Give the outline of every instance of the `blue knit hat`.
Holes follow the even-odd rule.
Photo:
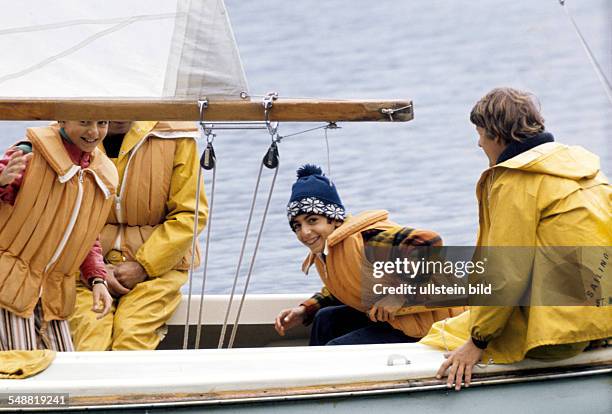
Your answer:
[[[313,214],[322,215],[334,220],[339,220],[344,221],[346,217],[346,212],[335,186],[323,173],[320,167],[311,164],[307,164],[297,169],[297,181],[293,184],[291,196],[287,208],[287,215],[290,222],[297,216],[301,214]]]

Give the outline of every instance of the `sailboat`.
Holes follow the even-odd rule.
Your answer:
[[[291,307],[307,298],[300,294],[247,295],[234,349],[182,349],[186,324],[190,347],[195,341],[200,303],[205,307],[203,329],[197,333],[204,348],[215,348],[230,301],[229,320],[234,320],[240,306],[227,295],[187,296],[170,322],[168,336],[157,351],[60,353],[46,371],[25,380],[0,380],[0,394],[63,393],[69,397],[69,404],[43,407],[81,411],[93,409],[188,411],[192,409],[257,411],[281,407],[295,410],[330,409],[361,411],[393,407],[434,413],[452,406],[461,410],[473,408],[475,397],[479,402],[493,399],[519,408],[524,401],[553,400],[563,395],[564,408],[605,407],[609,402],[609,375],[612,370],[612,351],[604,348],[554,364],[530,361],[509,365],[490,365],[479,368],[471,389],[451,397],[447,392],[445,382],[433,378],[444,357],[441,351],[418,344],[372,345],[329,348],[305,348],[306,328],[295,329],[279,342],[271,324],[279,309]],[[268,98],[271,108],[250,95],[225,6],[221,0],[187,1],[183,0],[112,2],[88,10],[82,1],[64,0],[53,2],[28,2],[27,6],[37,13],[28,13],[18,7],[7,7],[0,18],[0,50],[29,51],[4,60],[0,74],[0,119],[6,120],[108,119],[119,120],[182,120],[201,121],[204,127],[223,122],[305,122],[410,121],[414,115],[411,100],[332,100]],[[104,65],[92,76],[90,67],[104,52]],[[141,41],[155,33],[155,41]]]

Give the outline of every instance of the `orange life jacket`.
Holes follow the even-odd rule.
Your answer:
[[[27,129],[27,138],[32,144],[32,157],[26,170],[22,184],[14,204],[0,203],[0,306],[22,317],[30,317],[40,298],[45,320],[66,319],[73,311],[76,293],[75,282],[80,266],[90,250],[105,222],[112,204],[112,196],[115,192],[118,180],[117,172],[111,161],[98,149],[92,152],[90,166],[84,169],[73,163],[63,144],[57,126]]]
[[[363,299],[362,283],[364,258],[364,243],[361,233],[368,230],[376,229],[385,231],[400,225],[388,220],[388,212],[381,210],[367,211],[350,218],[327,238],[327,253],[325,263],[318,255],[310,254],[304,263],[302,270],[306,271],[314,263],[324,284],[331,293],[343,303],[355,309],[366,312],[370,309]],[[465,310],[462,306],[457,308],[445,308],[398,316],[393,321],[389,322],[393,327],[402,331],[408,336],[418,338],[425,336],[434,322],[460,314]]]
[[[134,261],[138,250],[160,224],[164,223],[168,211],[167,203],[170,198],[170,187],[174,165],[176,142],[175,138],[182,138],[193,134],[197,129],[192,122],[158,122],[152,130],[146,134],[136,146],[131,150],[115,202],[101,235],[101,242],[104,256],[112,249],[120,251],[127,260]],[[173,268],[175,270],[188,270],[191,259],[191,247]],[[199,244],[196,244],[195,267],[199,266],[200,260]]]

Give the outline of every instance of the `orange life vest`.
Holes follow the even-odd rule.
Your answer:
[[[32,157],[26,170],[22,184],[14,204],[0,203],[0,306],[22,317],[30,317],[40,298],[45,320],[66,319],[73,311],[75,300],[75,282],[80,266],[90,250],[105,222],[112,204],[112,196],[115,192],[118,180],[117,172],[111,161],[98,149],[91,153],[91,164],[84,169],[73,163],[63,144],[57,126],[27,129],[27,138],[32,144]]]
[[[168,211],[167,203],[170,198],[170,186],[173,172],[176,143],[175,138],[182,138],[193,134],[197,129],[192,122],[158,122],[131,151],[123,176],[119,191],[115,199],[115,205],[110,214],[101,235],[101,242],[104,256],[112,249],[120,251],[127,260],[134,261],[138,250],[160,224],[164,223]],[[188,270],[191,259],[191,247],[173,268],[175,270]],[[199,266],[200,260],[199,244],[196,244],[195,267]]]
[[[343,303],[355,309],[366,312],[370,309],[363,299],[363,288],[362,284],[364,257],[364,243],[361,233],[370,229],[387,230],[400,226],[388,219],[388,212],[381,210],[367,211],[350,218],[327,238],[327,253],[325,263],[318,255],[310,254],[304,263],[303,270],[307,271],[311,264],[314,263],[324,284],[331,293]],[[425,336],[434,322],[460,314],[465,310],[462,306],[457,308],[445,308],[398,316],[393,321],[389,322],[393,327],[402,331],[410,337],[419,338]]]

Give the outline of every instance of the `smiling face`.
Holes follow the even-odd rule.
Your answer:
[[[81,151],[89,153],[93,151],[104,138],[107,134],[109,122],[107,121],[60,121],[60,125],[73,144],[77,146]]]
[[[492,139],[487,136],[484,128],[476,127],[479,137],[478,146],[482,148],[486,155],[489,160],[489,167],[494,166],[502,153],[507,146],[501,138]]]
[[[291,227],[295,233],[298,240],[311,250],[312,253],[323,253],[325,242],[331,233],[343,223],[337,220],[331,220],[324,216],[313,214],[302,214],[295,217],[291,223]]]

